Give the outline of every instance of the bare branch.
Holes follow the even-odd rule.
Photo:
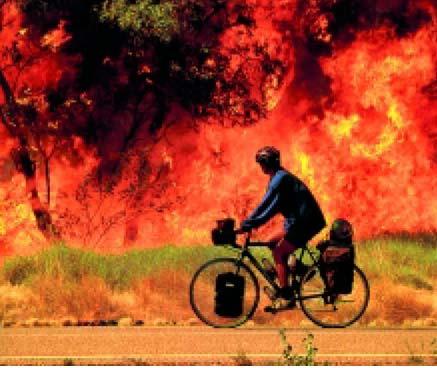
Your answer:
[[[0,70],[0,86],[3,91],[4,96],[6,101],[8,105],[12,105],[15,106],[16,104],[15,98],[13,94],[12,90],[2,70]]]

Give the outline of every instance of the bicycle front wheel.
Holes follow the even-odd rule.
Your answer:
[[[194,275],[190,285],[190,303],[194,312],[201,321],[208,325],[215,327],[236,327],[246,322],[254,313],[259,303],[260,291],[259,284],[252,270],[242,262],[232,258],[219,258],[210,261],[203,265],[199,269]],[[230,316],[223,316],[223,313],[217,313],[216,302],[216,285],[218,276],[227,273],[231,273],[240,276],[240,280],[244,280],[244,293],[242,303],[241,314]]]
[[[302,278],[299,288],[299,302],[303,312],[314,323],[322,327],[328,327],[339,328],[349,326],[358,320],[364,313],[368,305],[370,295],[368,282],[363,272],[355,265],[354,268],[354,278],[352,292],[349,294],[335,294],[328,291],[327,289],[319,267],[315,266],[311,267]]]

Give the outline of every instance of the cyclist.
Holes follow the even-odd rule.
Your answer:
[[[280,290],[278,294],[274,295],[273,305],[266,310],[270,311],[291,308],[295,306],[295,302],[291,285],[288,285],[288,267],[287,263],[289,255],[305,244],[326,226],[325,218],[316,200],[306,185],[298,178],[283,168],[280,162],[280,153],[275,147],[267,146],[258,150],[256,154],[256,160],[265,174],[271,176],[267,191],[258,207],[252,213],[241,225],[241,231],[249,231],[263,225],[275,215],[281,213],[284,218],[284,230],[270,238],[271,249],[275,263]]]

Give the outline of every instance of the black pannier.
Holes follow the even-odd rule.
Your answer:
[[[237,317],[243,314],[243,308],[245,285],[245,280],[243,276],[237,275],[231,272],[220,274],[216,277],[215,300],[215,306],[214,310],[217,315],[224,317]]]
[[[212,230],[212,240],[215,245],[231,244],[235,244],[236,240],[236,235],[234,230],[235,226],[235,220],[231,218],[225,218],[227,219],[217,220],[217,227]]]
[[[353,284],[354,260],[355,257],[354,246],[350,245],[341,244],[331,241],[327,241],[318,248],[321,250],[321,269],[327,285],[331,292],[339,294],[349,294],[352,292]]]

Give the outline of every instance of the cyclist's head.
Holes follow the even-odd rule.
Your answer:
[[[277,171],[280,167],[280,152],[275,147],[269,146],[265,146],[257,151],[256,156],[256,162],[260,164],[264,171]]]

